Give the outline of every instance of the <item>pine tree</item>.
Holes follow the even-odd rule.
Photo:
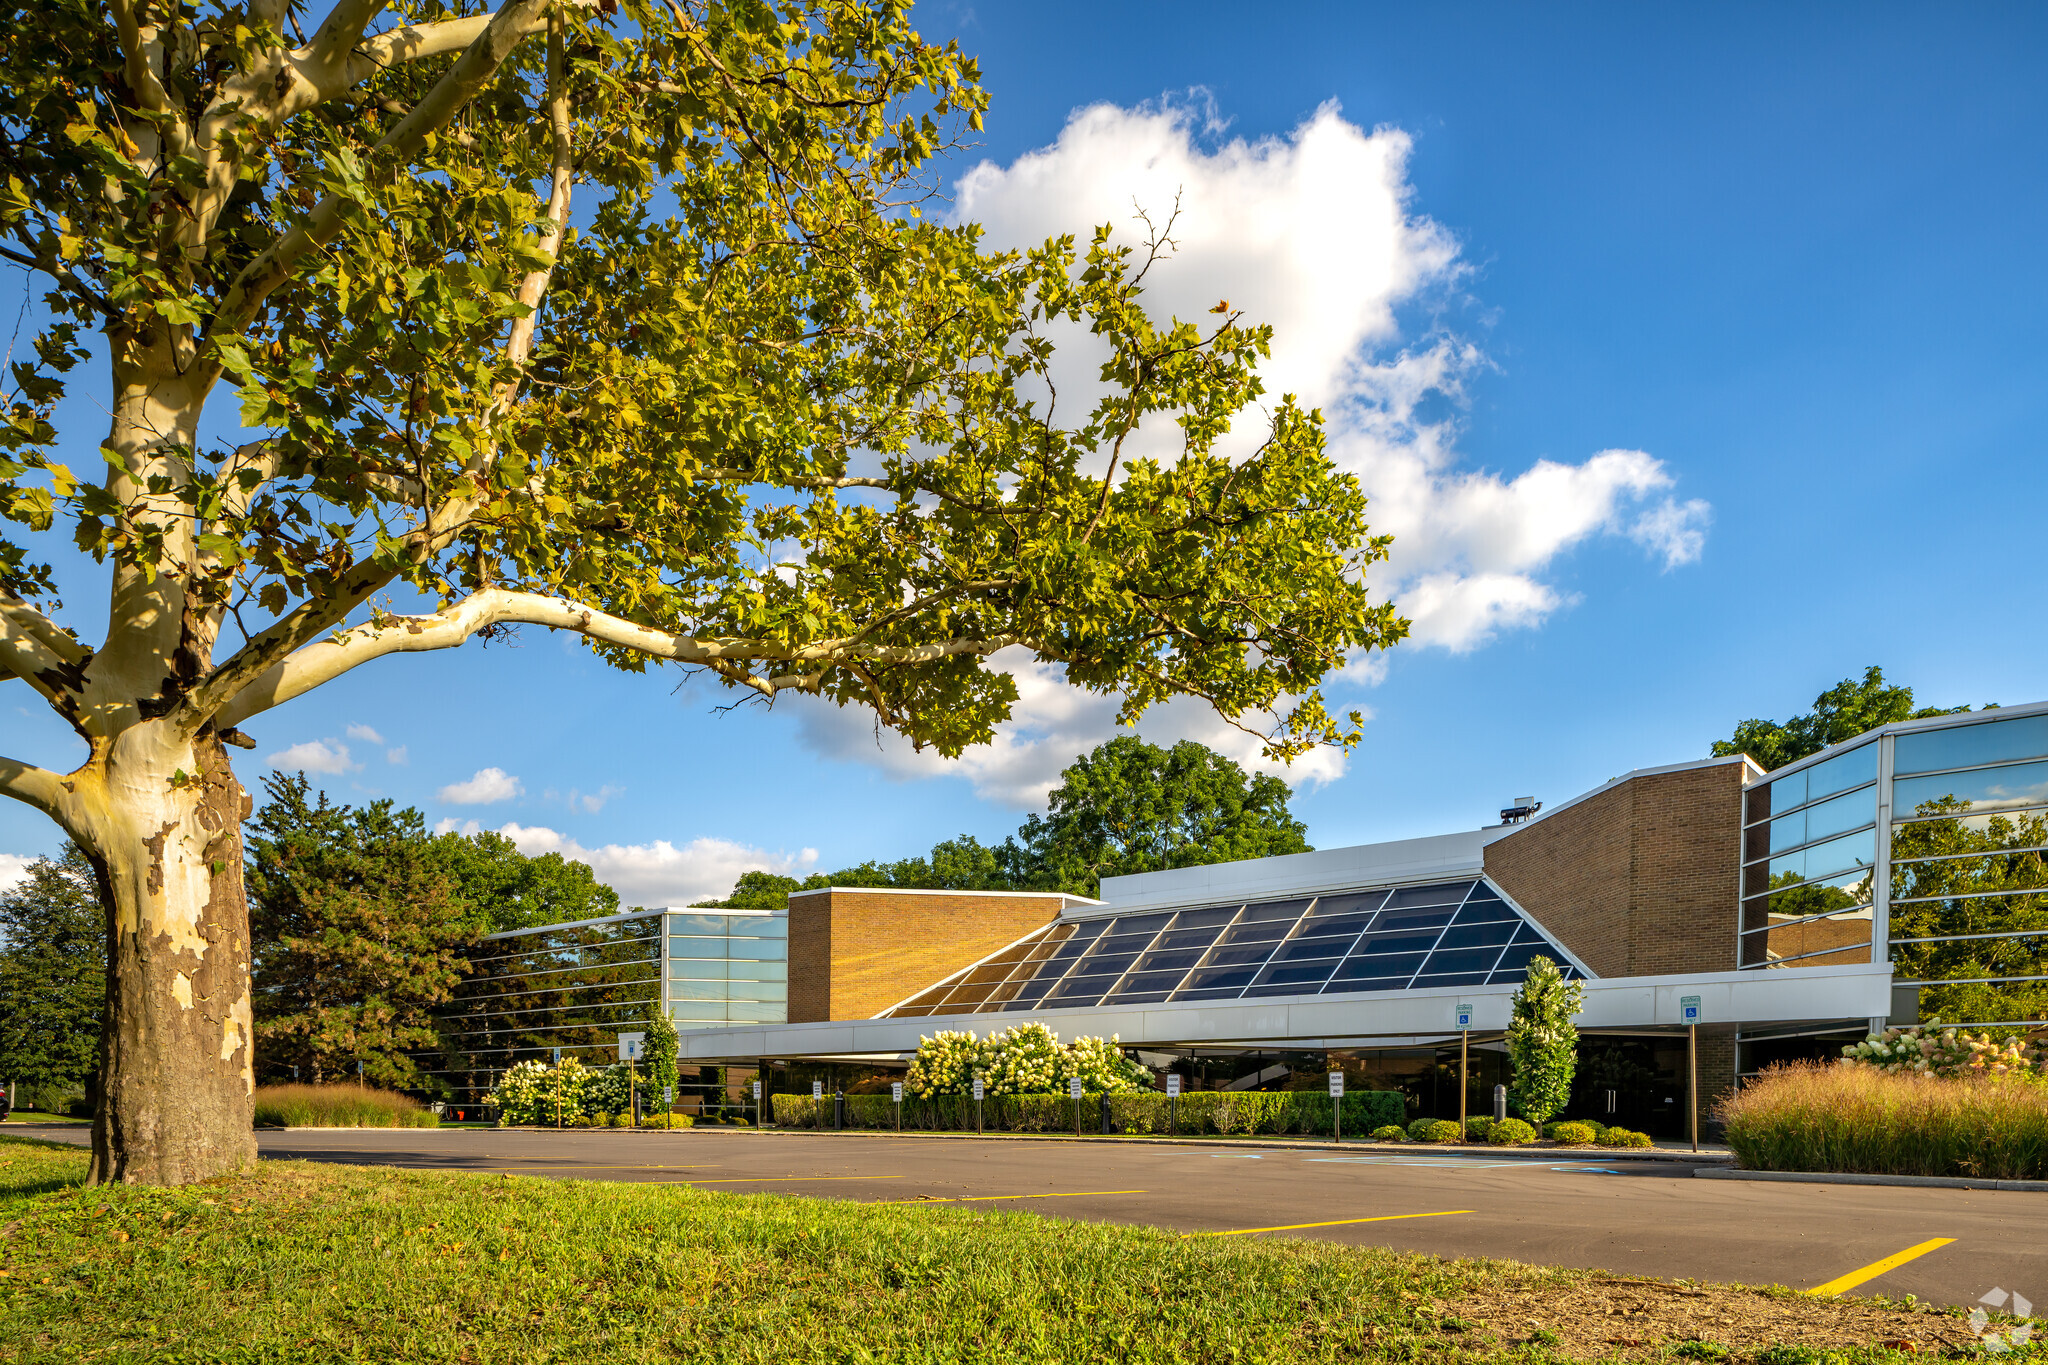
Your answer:
[[[92,1079],[99,1065],[101,1023],[105,1004],[105,918],[90,862],[75,844],[67,842],[58,859],[41,858],[30,864],[20,882],[0,897],[0,1078],[23,1088],[22,1097],[42,1108],[52,1106],[62,1094]]]

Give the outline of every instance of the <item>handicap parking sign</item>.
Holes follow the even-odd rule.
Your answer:
[[[1701,1022],[1701,997],[1694,995],[1680,997],[1682,1022],[1688,1025],[1693,1025]]]

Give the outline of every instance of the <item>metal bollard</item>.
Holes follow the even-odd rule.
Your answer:
[[[846,1098],[843,1091],[835,1091],[835,1105],[834,1109],[835,1117],[835,1129],[843,1130],[846,1125]]]
[[[1107,1135],[1112,1133],[1111,1107],[1108,1093],[1104,1092],[1100,1097],[1100,1134]]]
[[[1496,1122],[1504,1121],[1507,1116],[1507,1091],[1505,1085],[1497,1084],[1493,1089],[1493,1117]]]

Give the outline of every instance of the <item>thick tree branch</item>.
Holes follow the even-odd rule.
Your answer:
[[[91,658],[92,650],[29,603],[5,589],[0,589],[0,630],[11,628],[26,633],[67,664],[79,665]]]
[[[153,115],[173,154],[182,154],[189,146],[190,132],[183,118],[174,107],[156,65],[163,55],[162,31],[156,24],[142,25],[134,0],[114,0],[111,6],[124,62],[124,78],[139,107]]]
[[[307,646],[250,682],[220,711],[215,723],[225,728],[294,698],[362,664],[395,653],[430,651],[456,647],[485,627],[502,624],[528,624],[569,631],[653,657],[714,668],[732,680],[769,696],[784,688],[816,685],[817,669],[763,679],[745,672],[744,665],[755,662],[829,665],[853,661],[890,664],[930,662],[958,655],[987,655],[1025,640],[1008,635],[982,640],[955,639],[908,646],[864,645],[849,637],[796,646],[760,639],[690,637],[647,627],[570,600],[507,590],[485,589],[428,617],[393,617]]]
[[[70,716],[76,711],[81,672],[74,662],[68,661],[34,631],[19,623],[12,612],[0,611],[0,677],[11,675],[22,679],[65,715]]]
[[[543,21],[550,0],[511,0],[500,8],[435,87],[373,149],[374,156],[406,164],[424,147],[427,137],[445,127],[494,78],[511,50]],[[318,203],[304,218],[246,266],[229,289],[209,331],[216,336],[236,333],[253,318],[269,294],[291,277],[301,262],[338,236],[354,199],[332,194]]]
[[[58,813],[63,791],[63,779],[59,774],[39,766],[0,756],[0,793],[30,805],[62,823]]]

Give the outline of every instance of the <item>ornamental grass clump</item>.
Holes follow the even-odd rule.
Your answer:
[[[355,1083],[326,1085],[294,1084],[258,1087],[254,1099],[254,1122],[256,1126],[309,1127],[435,1127],[439,1122],[438,1116],[408,1096]]]
[[[1882,1071],[1873,1066],[1802,1062],[1767,1068],[1757,1079],[1721,1102],[1715,1112],[1741,1165],[1749,1169],[2019,1179],[2048,1179],[2048,1084],[2021,1075],[1953,1077]]]

